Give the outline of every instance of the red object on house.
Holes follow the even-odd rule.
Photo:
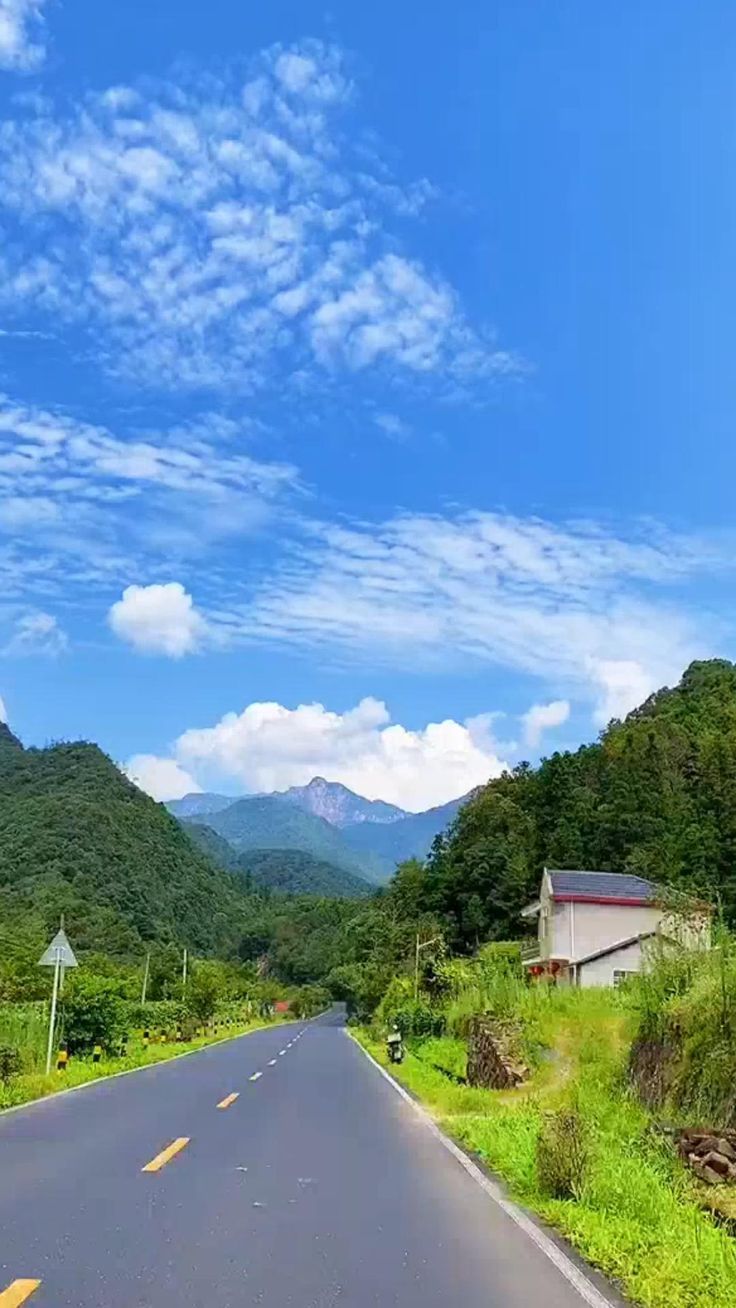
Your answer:
[[[290,1001],[277,1001],[274,1006],[275,1012],[280,1013],[285,1013],[289,1011],[290,1007]]]

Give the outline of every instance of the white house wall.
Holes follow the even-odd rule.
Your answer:
[[[642,943],[638,941],[603,957],[578,966],[577,984],[582,987],[608,987],[614,985],[614,971],[637,972],[641,970],[644,956]]]
[[[662,910],[656,907],[615,905],[610,903],[591,904],[579,903],[555,903],[551,920],[552,928],[549,956],[576,959],[596,952],[620,940],[656,931],[662,917]]]

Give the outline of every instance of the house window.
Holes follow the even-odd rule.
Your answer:
[[[613,983],[614,987],[618,987],[623,984],[632,977],[638,975],[638,972],[632,970],[614,969],[613,974]]]

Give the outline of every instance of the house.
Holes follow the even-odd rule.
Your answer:
[[[710,914],[707,908],[685,919],[675,918],[661,901],[662,888],[636,875],[589,871],[568,871],[544,869],[539,899],[523,910],[522,917],[538,919],[538,941],[524,950],[524,965],[533,976],[548,975],[562,981],[581,986],[617,985],[628,976],[641,970],[648,952],[660,941],[675,942],[691,947],[708,947],[710,934]]]

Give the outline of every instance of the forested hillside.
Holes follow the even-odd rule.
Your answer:
[[[736,922],[736,666],[723,660],[692,663],[675,689],[658,692],[624,721],[611,724],[598,741],[573,753],[554,754],[535,769],[525,764],[481,789],[459,813],[448,833],[436,841],[417,893],[417,904],[445,920],[452,943],[468,949],[482,940],[518,937],[520,908],[537,892],[542,866],[630,871],[693,893],[702,893],[720,903],[730,923]]]
[[[322,861],[344,869],[358,876],[370,877],[373,871],[380,879],[380,871],[369,854],[361,855],[354,851],[343,838],[343,833],[324,819],[286,800],[272,796],[255,796],[241,799],[216,812],[208,814],[206,823],[240,852],[248,850],[291,849],[303,851]]]
[[[243,912],[242,896],[233,880],[202,856],[173,817],[129,782],[94,744],[60,744],[48,749],[25,749],[5,728],[0,735],[0,914],[5,928],[11,920],[42,923],[44,930],[57,923],[62,912],[79,948],[96,948],[117,954],[137,950],[145,940],[178,940],[204,952],[222,948],[238,939],[238,924]]]
[[[256,849],[239,852],[209,826],[196,822],[187,822],[185,829],[200,850],[217,866],[233,872],[248,890],[265,890],[283,894],[354,898],[368,895],[375,889],[365,880],[344,869],[299,849]]]

